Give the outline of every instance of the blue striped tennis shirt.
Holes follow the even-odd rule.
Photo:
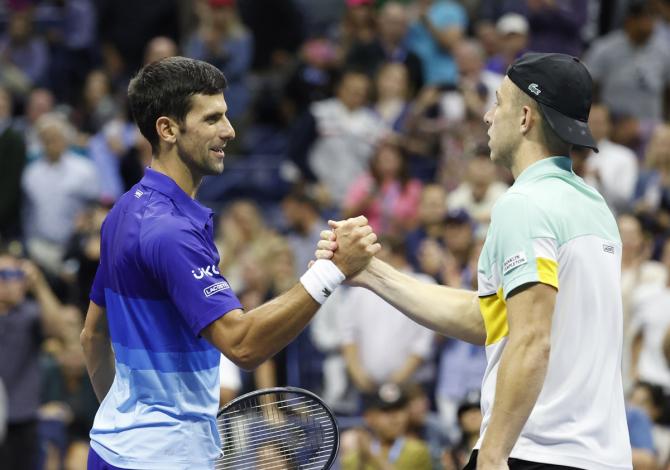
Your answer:
[[[190,469],[211,468],[220,448],[215,419],[219,401],[219,371],[220,352],[198,335],[202,329],[226,313],[242,307],[227,282],[218,272],[219,256],[213,241],[212,212],[192,199],[169,177],[148,168],[143,179],[119,199],[103,224],[100,265],[90,295],[92,301],[106,309],[110,335],[115,356],[116,374],[111,389],[100,405],[90,435],[92,448],[108,463],[117,467],[139,469]]]

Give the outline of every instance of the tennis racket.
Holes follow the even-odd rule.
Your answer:
[[[215,470],[240,470],[244,469],[267,470],[326,470],[330,468],[336,457],[339,446],[339,432],[334,416],[322,400],[316,395],[306,390],[290,387],[279,387],[259,390],[240,396],[223,407],[217,414],[217,425],[222,445],[221,454],[215,465]]]

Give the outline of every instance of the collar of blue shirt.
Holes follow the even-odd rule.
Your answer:
[[[196,223],[202,226],[206,225],[212,217],[213,213],[210,209],[205,207],[185,193],[171,177],[147,167],[145,170],[145,174],[140,183],[144,186],[151,188],[163,194],[172,200],[177,207]]]

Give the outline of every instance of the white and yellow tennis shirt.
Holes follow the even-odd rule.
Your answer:
[[[539,282],[553,286],[558,290],[552,324],[550,358],[545,382],[536,404],[511,454],[513,458],[594,470],[632,468],[621,375],[622,339],[622,305],[620,281],[621,243],[616,223],[603,198],[572,171],[570,158],[550,157],[535,163],[522,172],[513,185],[496,203],[478,267],[478,295],[487,333],[486,348],[488,363],[482,386],[483,438],[492,412],[499,362],[508,338],[506,299],[513,290],[527,283]]]

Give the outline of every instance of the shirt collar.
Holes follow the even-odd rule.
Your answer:
[[[559,156],[557,157],[552,157],[544,158],[528,166],[516,179],[514,184],[516,185],[522,183],[547,175],[568,172],[572,173],[572,163],[570,159],[571,158]]]
[[[197,223],[203,226],[211,219],[213,213],[210,209],[205,207],[185,193],[171,177],[147,167],[145,170],[145,174],[140,183],[145,186],[160,192],[171,199],[186,215]]]

